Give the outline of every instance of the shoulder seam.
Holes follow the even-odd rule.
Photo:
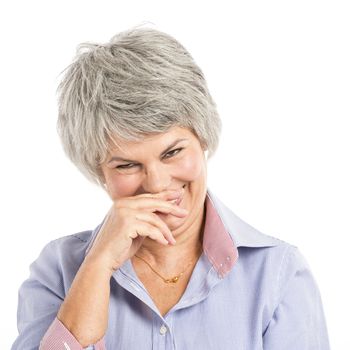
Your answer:
[[[81,238],[82,237],[77,236],[77,234],[73,234],[72,236],[77,239],[85,243],[89,242],[88,241]]]
[[[87,243],[88,241],[89,240],[85,240],[80,237],[79,234],[87,232],[93,232],[91,231],[83,231],[81,232],[72,234],[59,237],[52,240],[47,243],[49,244],[53,244],[60,241],[65,239],[74,238],[84,243]]]
[[[285,272],[286,266],[292,255],[298,248],[292,245],[288,244],[283,255],[279,270],[278,274],[278,278],[277,283],[278,289],[276,293],[277,306],[279,304],[280,300],[280,296],[279,294],[282,288],[281,284],[282,274],[284,270]]]

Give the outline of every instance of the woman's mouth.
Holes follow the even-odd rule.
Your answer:
[[[178,206],[179,206],[182,201],[184,193],[182,195],[175,199],[168,201],[170,202]],[[158,211],[155,211],[155,214],[160,215],[167,215],[169,214],[165,214]],[[187,185],[183,185],[182,188],[185,188],[186,186]]]
[[[179,205],[181,202],[183,198],[184,193],[181,193],[183,194],[176,199],[169,201],[177,205]],[[182,188],[185,188],[186,185],[183,185]]]

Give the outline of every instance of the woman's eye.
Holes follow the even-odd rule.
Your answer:
[[[129,169],[135,166],[137,164],[131,163],[127,164],[125,164],[117,166],[116,168],[121,169]]]
[[[178,148],[176,149],[175,149],[165,154],[164,158],[170,158],[170,157],[174,156],[183,150],[183,148]]]

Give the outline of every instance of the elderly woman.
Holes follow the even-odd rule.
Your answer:
[[[31,274],[19,290],[18,325],[19,335],[12,348],[16,350],[43,349],[237,349],[245,350],[262,349],[277,350],[330,349],[319,290],[306,262],[295,246],[259,232],[234,214],[207,189],[207,158],[213,154],[218,144],[220,121],[202,72],[182,45],[170,36],[156,30],[144,28],[121,32],[105,44],[82,44],[75,61],[68,67],[60,88],[58,129],[66,154],[85,176],[105,189],[113,203],[103,221],[95,230],[77,233],[50,242],[31,266]]]

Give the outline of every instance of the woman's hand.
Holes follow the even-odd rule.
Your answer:
[[[184,190],[182,188],[178,190],[170,190],[155,194],[145,194],[121,198],[115,201],[107,215],[86,258],[88,260],[97,261],[112,273],[121,266],[124,262],[135,254],[142,244],[143,240],[147,237],[156,241],[164,245],[171,244],[175,244],[175,240],[169,228],[159,217],[155,212],[173,215],[179,217],[185,217],[189,212],[172,202],[181,196]]]
[[[170,243],[174,245],[175,241],[169,228],[155,213],[158,212],[183,217],[187,216],[187,211],[171,202],[181,196],[183,189],[176,191],[165,191],[156,195],[146,194],[119,199],[115,201],[98,233],[92,246],[74,279],[70,289],[58,313],[57,317],[70,331],[83,347],[95,343],[102,338],[106,331],[108,323],[108,313],[110,290],[110,279],[113,271],[121,266],[123,262],[135,254],[146,237],[165,245]]]

